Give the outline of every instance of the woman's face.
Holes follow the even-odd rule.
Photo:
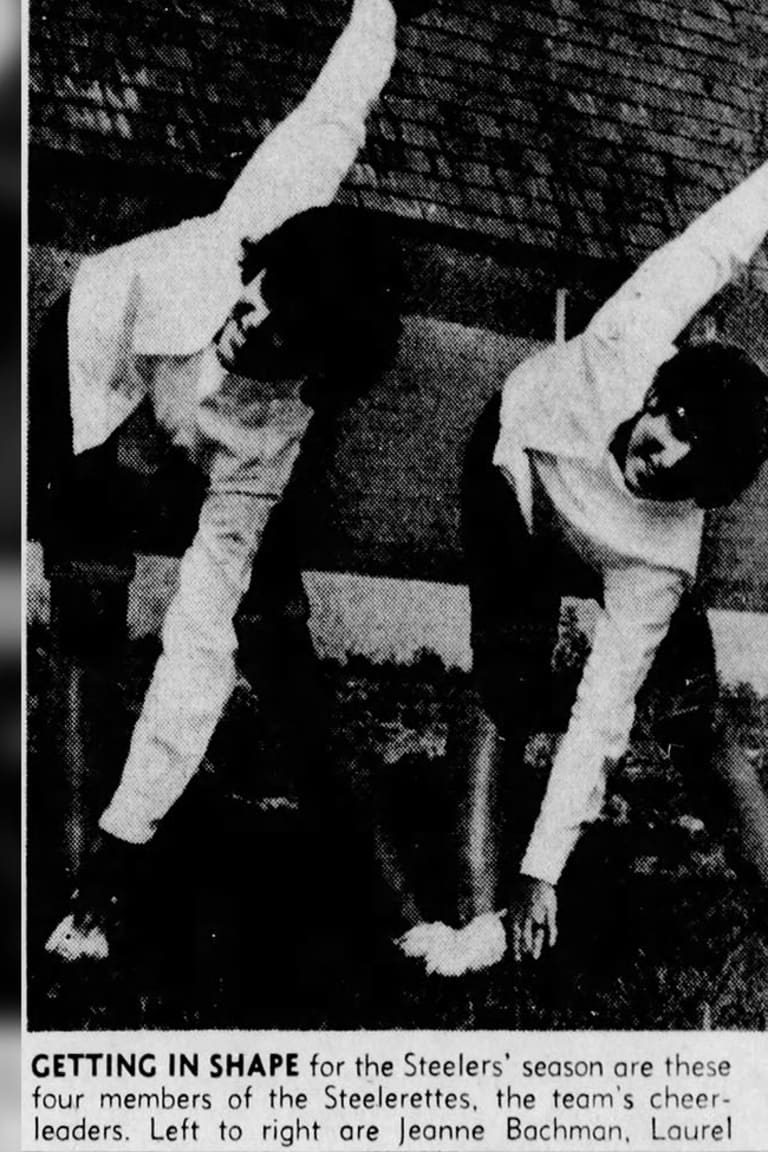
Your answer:
[[[636,419],[628,442],[623,468],[625,482],[630,491],[641,498],[673,501],[691,497],[690,474],[690,462],[695,440],[684,409],[680,407],[669,411],[662,410],[652,398]]]
[[[281,319],[279,312],[270,310],[264,301],[262,290],[263,272],[243,287],[243,291],[214,340],[217,356],[223,367],[232,373],[265,381],[303,378],[313,367],[311,341],[302,341]]]

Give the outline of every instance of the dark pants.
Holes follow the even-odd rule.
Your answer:
[[[601,580],[547,529],[548,501],[542,490],[535,493],[533,534],[528,531],[511,485],[492,461],[499,433],[500,397],[495,397],[485,408],[474,429],[466,452],[462,490],[462,532],[471,605],[471,632],[475,686],[482,706],[506,741],[509,757],[521,758],[527,736],[538,728],[559,730],[566,727],[576,683],[564,689],[562,679],[553,676],[552,659],[557,639],[561,597],[571,595],[601,599]],[[695,773],[700,791],[702,770],[712,757],[712,709],[717,693],[713,642],[705,613],[692,595],[684,596],[657,654],[645,688],[664,704],[656,710],[656,737],[663,746],[674,751],[676,760],[685,775]]]

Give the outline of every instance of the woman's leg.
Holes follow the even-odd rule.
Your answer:
[[[297,473],[270,519],[253,570],[251,585],[238,614],[239,664],[257,699],[273,782],[298,795],[301,863],[297,880],[305,930],[313,941],[317,971],[302,976],[302,982],[335,978],[341,953],[358,955],[368,967],[374,942],[384,928],[394,936],[422,920],[388,819],[376,759],[333,737],[332,722],[336,707],[332,686],[316,654],[308,625],[309,607],[302,579],[297,531],[302,472]]]
[[[727,709],[719,696],[712,634],[703,608],[687,597],[678,610],[649,677],[667,703],[659,727],[659,737],[668,749],[686,781],[697,809],[713,834],[724,836],[732,864],[750,885],[757,883],[768,895],[768,796],[758,774],[759,751],[749,739],[751,719],[747,703],[740,716]],[[736,844],[728,830],[736,828]]]
[[[462,482],[461,526],[470,596],[474,688],[469,694],[452,734],[451,761],[458,776],[460,797],[458,826],[460,911],[464,919],[495,909],[498,895],[503,817],[502,787],[509,796],[510,818],[527,809],[519,770],[530,731],[551,706],[551,656],[556,643],[559,606],[557,579],[545,541],[528,532],[512,487],[491,460],[499,432],[500,397],[487,404],[476,425],[467,447]]]
[[[29,533],[43,544],[46,575],[50,580],[51,714],[47,754],[64,767],[67,803],[63,841],[68,869],[76,876],[92,833],[93,811],[104,775],[108,773],[117,724],[118,693],[115,684],[125,642],[128,590],[134,567],[131,545],[130,497],[126,479],[118,466],[116,437],[76,457],[72,453],[67,352],[68,297],[63,295],[53,306],[43,325],[29,363]]]

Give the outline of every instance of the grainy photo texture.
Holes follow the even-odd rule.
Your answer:
[[[27,1009],[31,1031],[175,1029],[764,1029],[768,1021],[768,472],[768,12],[759,0],[29,0]]]

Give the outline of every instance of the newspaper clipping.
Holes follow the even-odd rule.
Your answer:
[[[25,975],[22,1068],[23,1152],[282,1150],[766,1152],[768,1127],[768,8],[759,0],[29,0],[23,15],[27,106]]]

